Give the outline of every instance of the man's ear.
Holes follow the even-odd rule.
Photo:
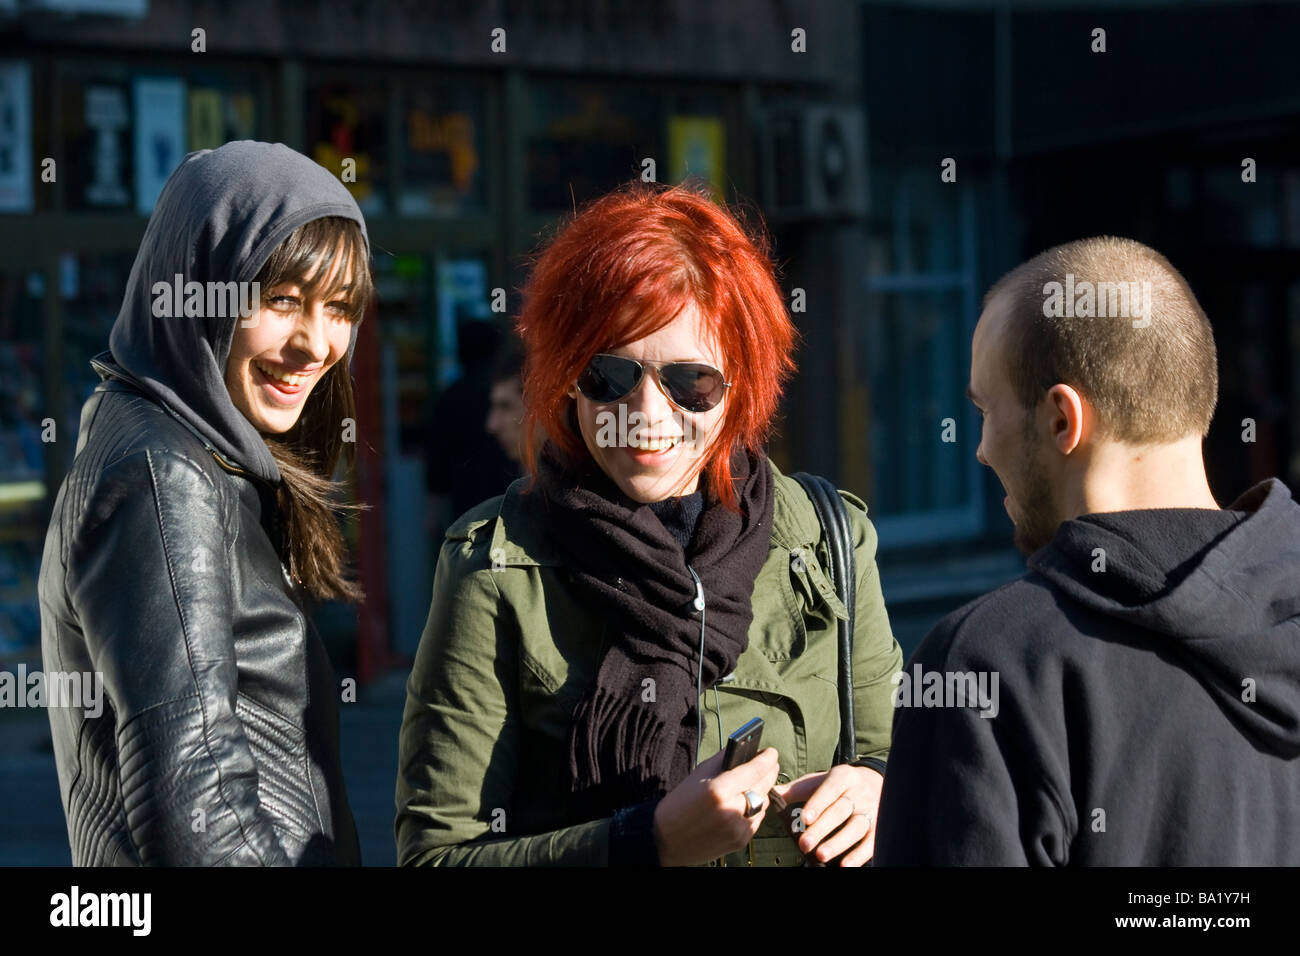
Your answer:
[[[1057,384],[1047,391],[1046,398],[1050,416],[1050,432],[1051,440],[1062,454],[1067,455],[1072,453],[1082,441],[1091,415],[1091,410],[1086,401],[1072,386]]]

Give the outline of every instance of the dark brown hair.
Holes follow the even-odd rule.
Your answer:
[[[345,482],[334,480],[334,472],[341,460],[349,470],[355,457],[355,443],[344,441],[344,419],[355,422],[356,414],[351,374],[345,357],[328,370],[311,394],[296,424],[282,436],[264,437],[281,473],[278,499],[289,546],[289,572],[314,598],[359,602],[363,596],[361,588],[348,574],[346,547],[338,520],[339,513],[353,513],[362,507],[345,501]],[[345,297],[353,323],[361,321],[373,293],[367,246],[357,223],[344,217],[327,217],[303,224],[277,247],[256,277],[268,297],[278,285],[293,281],[308,298]]]
[[[1207,434],[1217,400],[1218,383],[1216,350],[1210,323],[1183,276],[1158,252],[1134,240],[1106,236],[1075,241],[1048,249],[1010,272],[995,284],[984,299],[986,310],[997,298],[1010,312],[1002,341],[1005,366],[1015,394],[1028,413],[1037,407],[1045,392],[1058,383],[1074,387],[1094,406],[1099,434],[1133,444],[1165,444],[1194,433]],[[1078,290],[1087,282],[1097,293],[1092,315],[1061,315],[1047,308],[1050,282],[1066,288],[1067,280]],[[1115,316],[1118,294],[1108,302],[1108,316],[1099,315],[1104,290],[1116,289],[1121,282],[1128,289],[1150,288],[1150,314],[1144,317],[1132,307],[1123,315]],[[1134,327],[1134,314],[1149,325]]]

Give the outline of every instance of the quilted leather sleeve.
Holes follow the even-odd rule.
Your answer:
[[[291,862],[258,798],[258,777],[253,755],[236,711],[237,673],[232,626],[233,591],[231,556],[237,526],[233,494],[217,485],[201,465],[180,454],[152,449],[135,451],[104,470],[77,523],[67,551],[66,582],[68,598],[82,624],[87,651],[95,670],[103,674],[105,702],[113,711],[122,804],[131,843],[143,865],[287,865]],[[98,789],[103,782],[82,780],[79,786]]]

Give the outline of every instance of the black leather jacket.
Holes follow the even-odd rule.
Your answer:
[[[80,707],[50,707],[54,747],[73,858],[77,865],[354,865],[360,863],[355,824],[347,801],[338,749],[338,682],[274,544],[280,537],[272,487],[226,461],[176,415],[132,386],[130,376],[109,362],[94,362],[103,380],[83,410],[77,457],[54,505],[39,582],[45,671],[103,673],[103,708],[96,718]]]

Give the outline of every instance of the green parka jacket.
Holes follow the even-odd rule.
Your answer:
[[[568,817],[568,737],[574,708],[594,678],[611,623],[584,606],[564,566],[541,531],[540,492],[524,494],[525,478],[465,514],[447,532],[437,566],[430,613],[410,676],[401,732],[395,827],[399,862],[404,865],[607,865],[611,816],[571,826]],[[782,782],[830,768],[839,733],[835,620],[846,612],[823,569],[825,552],[815,510],[801,487],[774,467],[775,501],[770,553],[755,582],[749,643],[730,678],[704,690],[702,761],[721,749],[726,736],[756,715],[765,721],[762,744],[779,750]],[[902,653],[890,630],[875,563],[876,535],[860,499],[843,492],[854,533],[857,573],[854,666],[854,703],[858,757],[887,757],[892,723],[891,676],[902,668]],[[802,859],[775,812],[767,815],[751,847],[755,865],[798,865]],[[726,865],[745,865],[752,855],[745,850],[727,857]]]

